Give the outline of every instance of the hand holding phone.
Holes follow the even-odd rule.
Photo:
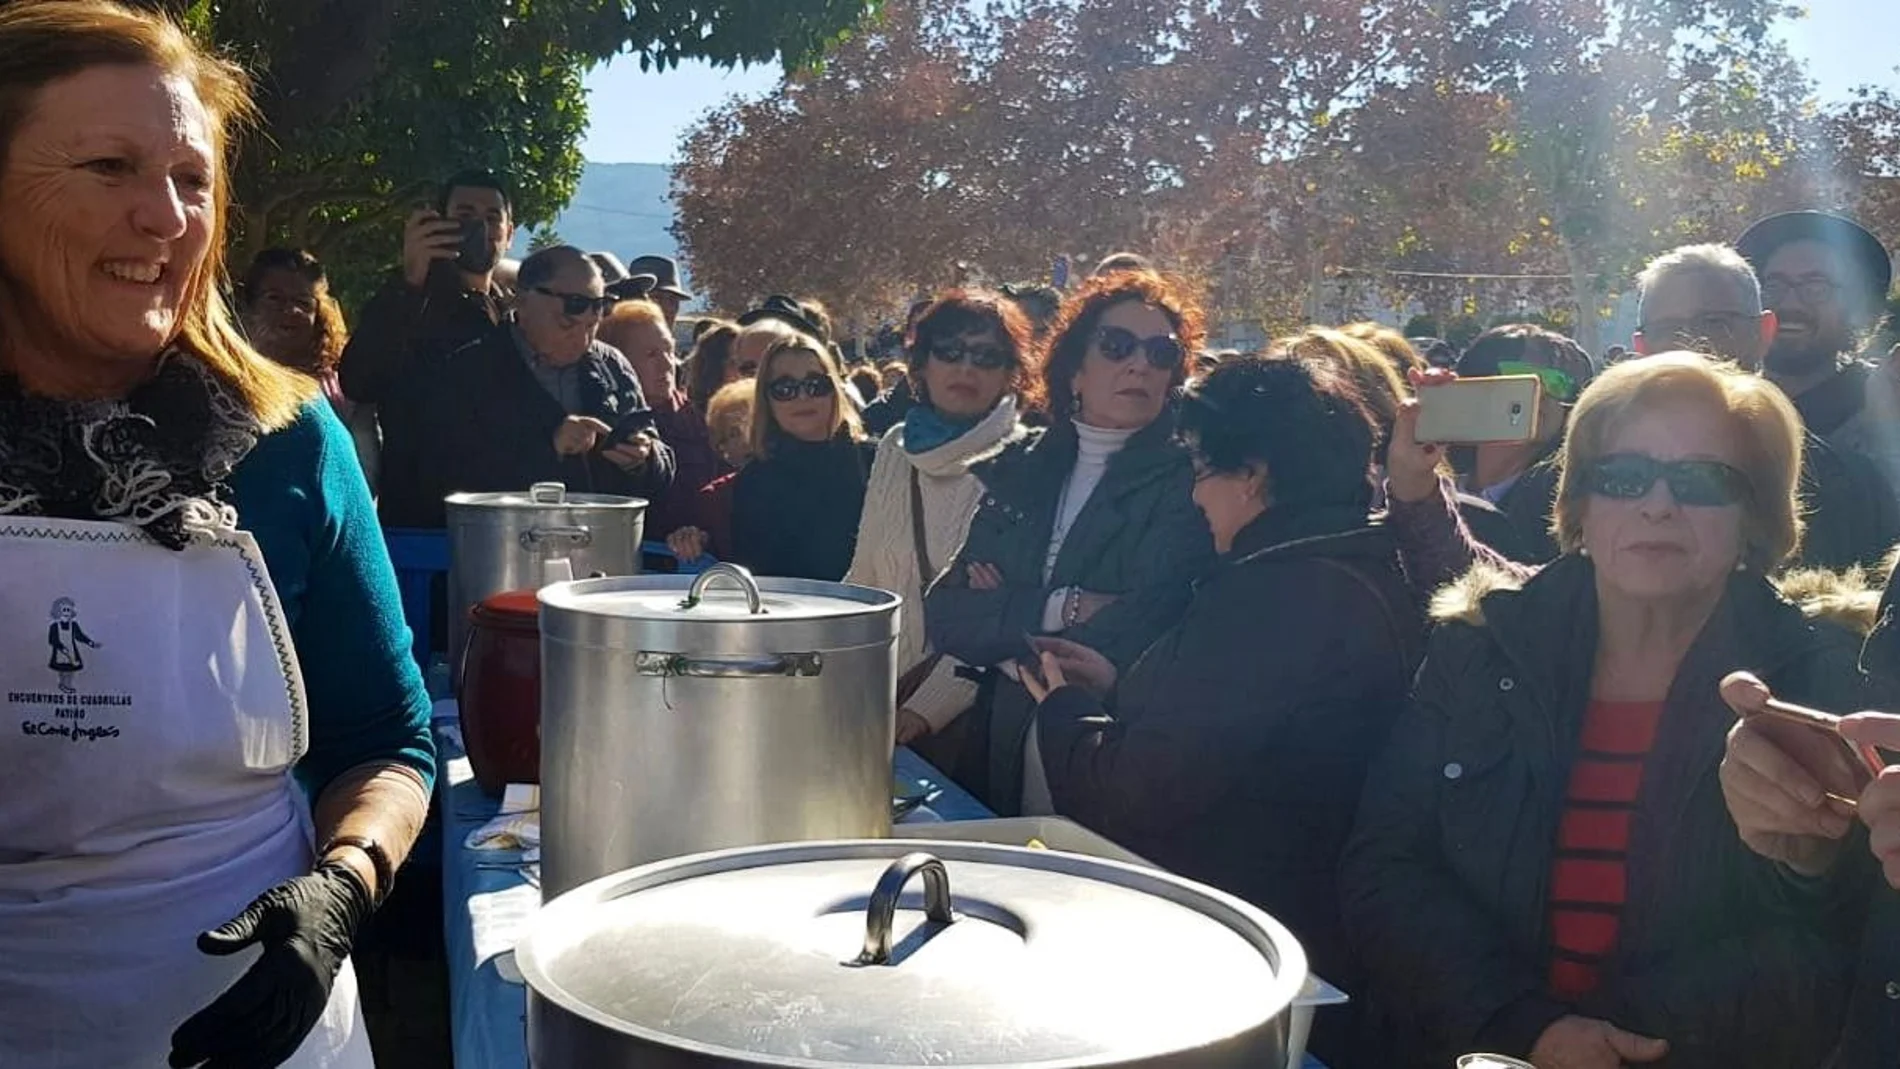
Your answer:
[[[444,218],[432,208],[418,206],[405,223],[403,246],[404,278],[411,286],[419,289],[425,285],[434,263],[455,260],[461,249],[463,237],[463,223]]]
[[[657,425],[655,416],[651,409],[639,408],[619,418],[613,426],[610,432],[600,443],[598,448],[604,451],[624,445],[636,434],[654,431]]]
[[[1535,375],[1514,375],[1480,378],[1464,378],[1418,391],[1418,414],[1414,434],[1417,442],[1426,444],[1484,444],[1535,441],[1538,431],[1538,415],[1542,398],[1542,383]]]

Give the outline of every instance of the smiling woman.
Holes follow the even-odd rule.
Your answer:
[[[19,216],[0,232],[0,515],[0,605],[80,605],[85,634],[57,635],[50,669],[43,622],[0,619],[0,680],[29,682],[56,671],[61,694],[9,688],[7,715],[65,730],[0,737],[0,763],[13,772],[0,812],[0,911],[0,1063],[49,1066],[250,1064],[353,1069],[371,1064],[347,958],[358,927],[384,896],[423,819],[434,768],[424,692],[371,502],[346,435],[308,378],[259,356],[244,343],[220,297],[229,128],[249,111],[243,74],[202,52],[171,22],[97,0],[29,0],[0,8],[0,196]]]

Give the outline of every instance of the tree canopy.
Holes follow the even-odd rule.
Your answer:
[[[262,129],[245,142],[238,177],[237,259],[274,242],[307,247],[328,261],[347,289],[361,290],[368,275],[395,261],[398,221],[446,175],[466,167],[481,167],[509,176],[522,223],[544,223],[571,197],[583,164],[578,148],[589,118],[581,82],[587,68],[624,52],[637,56],[643,67],[668,67],[690,58],[725,66],[781,61],[790,70],[809,65],[878,4],[874,0],[325,0],[139,0],[144,6],[165,9],[251,70],[257,80]]]
[[[1086,260],[1129,246],[1200,271],[1220,314],[1279,327],[1315,314],[1309,296],[1354,287],[1376,298],[1419,300],[1445,320],[1508,299],[1569,306],[1565,323],[1593,346],[1596,315],[1647,255],[1687,240],[1729,239],[1757,214],[1793,204],[1853,207],[1886,227],[1900,195],[1877,175],[1900,172],[1900,113],[1892,96],[1873,92],[1828,113],[1815,106],[1809,81],[1772,31],[1795,14],[1778,0],[1090,0],[890,0],[879,25],[837,47],[821,70],[791,73],[766,99],[731,103],[687,133],[675,177],[677,232],[700,285],[727,307],[794,284],[846,313],[876,314],[974,264],[996,279],[1043,276],[1058,253]]]

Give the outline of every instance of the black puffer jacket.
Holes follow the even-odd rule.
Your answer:
[[[1400,568],[1392,536],[1356,509],[1327,508],[1286,515],[1271,510],[1239,533],[1231,550],[1200,583],[1181,622],[1162,636],[1119,682],[1109,707],[1074,685],[1052,693],[1038,711],[1041,751],[1057,810],[1169,870],[1216,886],[1267,909],[1300,937],[1314,971],[1339,985],[1351,982],[1339,929],[1336,869],[1370,763],[1402,705],[1423,644],[1422,620]]]
[[[1495,573],[1476,572],[1439,596],[1442,625],[1431,642],[1413,699],[1371,775],[1340,875],[1348,937],[1368,973],[1374,1064],[1391,1069],[1449,1065],[1458,1053],[1485,1049],[1524,1058],[1546,1025],[1572,1012],[1669,1041],[1668,1069],[1804,1069],[1822,1064],[1837,1043],[1861,917],[1859,904],[1821,916],[1788,912],[1789,878],[1741,844],[1721,795],[1716,773],[1733,716],[1718,696],[1719,679],[1739,667],[1756,671],[1782,696],[1830,709],[1860,709],[1869,686],[1856,667],[1860,638],[1843,627],[1811,620],[1760,577],[1739,574],[1678,670],[1645,771],[1632,827],[1618,951],[1603,967],[1601,988],[1580,1006],[1562,1004],[1547,994],[1549,874],[1570,768],[1590,691],[1598,625],[1593,566],[1584,558],[1566,555],[1517,588]]]
[[[926,598],[926,625],[933,647],[971,666],[989,666],[1016,658],[1026,633],[1041,633],[1044,606],[1052,590],[1071,586],[1120,598],[1063,635],[1098,651],[1125,671],[1166,629],[1178,621],[1192,594],[1192,584],[1214,561],[1213,543],[1205,520],[1192,499],[1193,472],[1186,448],[1175,442],[1172,416],[1164,414],[1111,457],[1102,479],[1069,529],[1046,584],[1042,573],[1061,495],[1079,454],[1074,425],[1063,423],[1012,446],[976,472],[986,487],[962,551]],[[996,811],[1010,816],[1021,810],[1024,745],[1033,726],[1034,704],[1019,683],[999,678],[980,735],[989,754],[986,782],[967,783]],[[967,585],[967,564],[988,563],[999,569],[1006,585],[1000,590],[973,590]]]

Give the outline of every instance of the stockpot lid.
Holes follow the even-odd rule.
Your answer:
[[[576,647],[634,652],[719,653],[830,651],[887,644],[897,637],[899,596],[889,591],[835,582],[770,577],[756,578],[742,566],[719,562],[696,576],[654,574],[563,582],[540,590],[543,639]]]
[[[478,518],[492,513],[547,512],[568,512],[576,509],[644,511],[650,505],[646,499],[615,495],[568,492],[565,484],[558,482],[535,483],[526,491],[517,491],[449,494],[443,500],[451,515],[465,519]]]
[[[516,957],[535,996],[593,1025],[642,1041],[740,1064],[782,1066],[1076,1067],[1121,1064],[1205,1047],[1282,1020],[1306,978],[1305,954],[1283,926],[1240,900],[1166,873],[1078,855],[976,843],[869,840],[773,845],[675,859],[601,878],[558,898],[539,913]]]

